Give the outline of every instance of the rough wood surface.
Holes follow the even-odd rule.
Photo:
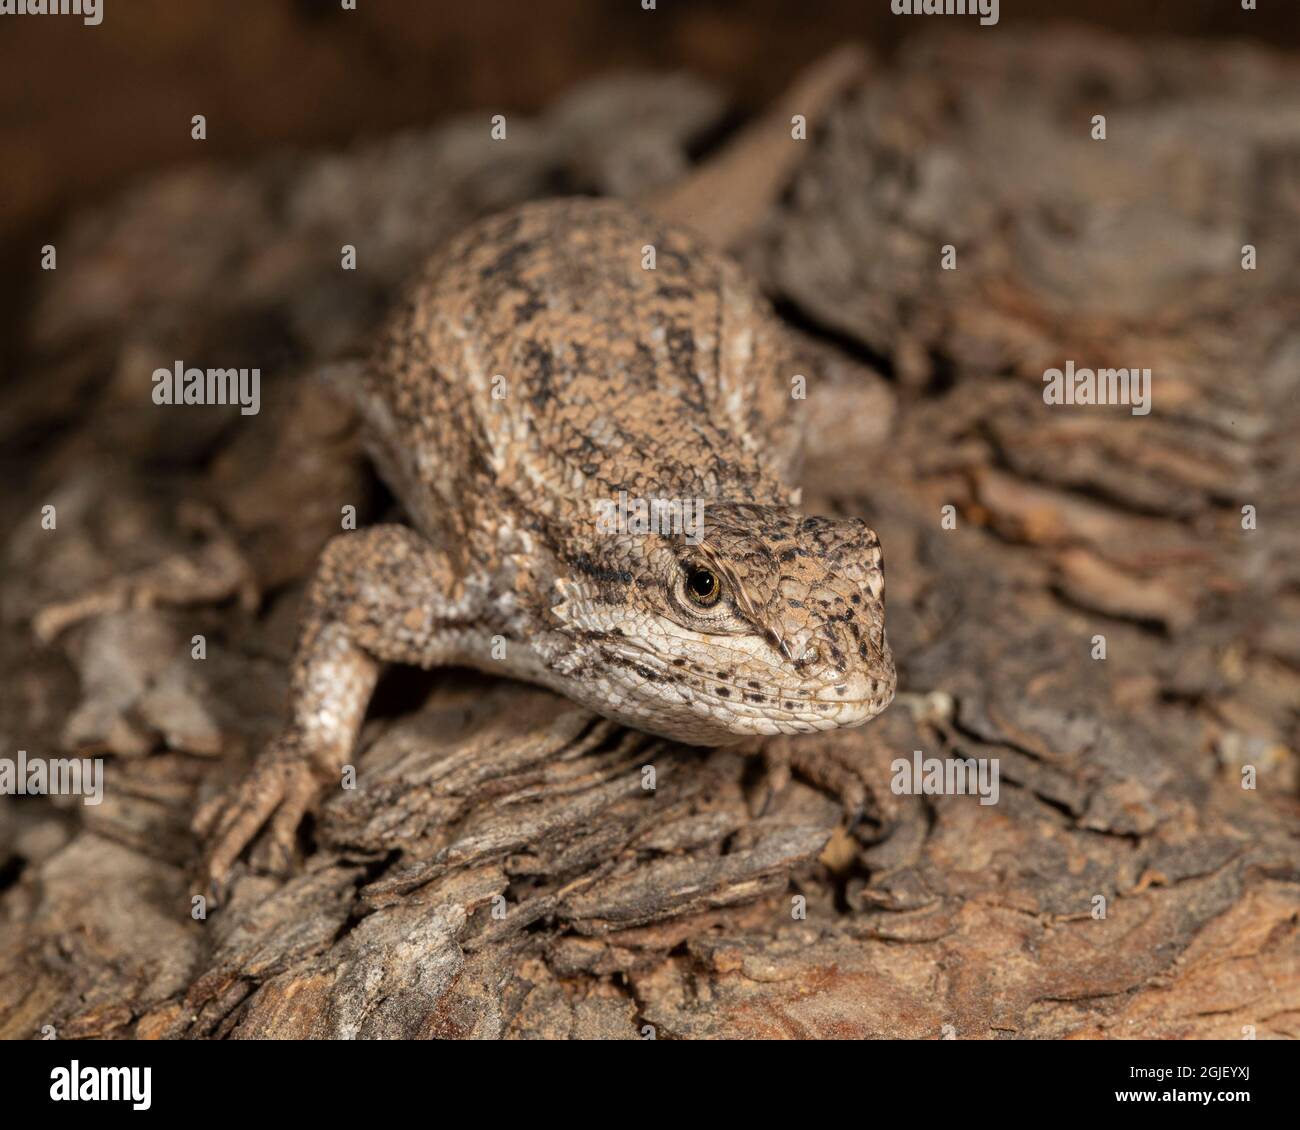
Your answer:
[[[887,547],[890,631],[903,693],[877,724],[747,751],[698,751],[621,730],[546,692],[462,673],[396,674],[386,680],[366,731],[356,787],[328,802],[287,882],[244,868],[222,909],[196,921],[192,808],[235,777],[278,722],[300,585],[347,503],[374,521],[393,507],[354,445],[351,420],[310,375],[356,350],[407,271],[472,216],[559,189],[638,194],[673,185],[724,99],[687,79],[631,78],[582,89],[496,146],[477,117],[331,155],[176,172],[72,216],[30,313],[28,358],[6,396],[4,755],[89,751],[107,758],[105,802],[0,797],[0,1035],[182,1037],[641,1037],[799,1036],[1220,1037],[1300,1035],[1300,85],[1296,62],[1251,49],[1006,35],[932,37],[865,77],[814,129],[788,192],[737,248],[823,359],[806,403],[815,431],[806,480],[811,509],[866,517]],[[173,359],[263,368],[263,411],[154,408],[147,375]],[[1041,373],[1065,362],[1153,368],[1153,412],[1044,406]],[[1000,800],[893,794],[891,762],[912,752],[1000,759]],[[337,270],[341,244],[358,246],[358,271]],[[1089,140],[1092,114],[1108,115],[1108,140]],[[1259,247],[1258,270],[1239,269],[1244,243]],[[958,270],[939,270],[941,245],[957,247]],[[45,504],[58,506],[57,532],[39,528]],[[1241,506],[1257,507],[1259,529],[1242,530]]]

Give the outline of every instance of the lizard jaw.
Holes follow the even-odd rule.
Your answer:
[[[693,745],[724,746],[755,737],[808,733],[861,726],[883,712],[893,700],[896,680],[891,658],[879,669],[853,671],[832,684],[783,685],[773,681],[771,668],[751,672],[765,676],[762,682],[746,678],[747,672],[737,671],[731,681],[720,681],[709,663],[680,667],[639,650],[609,648],[562,672],[552,669],[552,684],[566,696],[611,719],[640,730]]]

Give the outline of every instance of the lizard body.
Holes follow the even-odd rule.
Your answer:
[[[209,872],[216,882],[269,819],[271,847],[287,858],[301,817],[351,756],[382,663],[468,665],[546,685],[608,718],[670,738],[701,745],[859,725],[884,710],[895,692],[894,666],[883,628],[883,566],[877,537],[862,521],[805,517],[790,482],[798,446],[790,395],[791,361],[783,330],[753,282],[724,254],[628,205],[610,200],[564,199],[524,205],[473,226],[436,255],[386,325],[372,359],[343,381],[365,420],[368,450],[406,509],[413,526],[381,525],[335,538],[326,548],[308,594],[291,679],[289,725],[231,797],[206,804],[195,824],[210,839]],[[691,500],[703,508],[699,538],[682,529],[603,528],[600,505],[621,494],[631,499]],[[654,270],[642,264],[647,244],[655,249]]]
[[[879,575],[879,549],[860,525],[803,518],[791,510],[787,478],[794,446],[782,334],[755,287],[729,259],[615,201],[565,200],[527,206],[478,226],[437,258],[388,327],[378,358],[362,377],[358,400],[370,426],[369,449],[430,543],[445,548],[460,606],[434,647],[457,661],[538,681],[620,721],[689,742],[719,744],[744,733],[795,732],[849,722],[863,700],[880,698],[880,688],[857,682],[836,694],[815,680],[816,665],[802,659],[819,639],[829,662],[851,650],[883,669],[888,666],[879,617],[850,605],[851,585],[810,593],[828,567],[827,554],[862,583]],[[596,503],[620,495],[636,499],[698,500],[709,534],[698,549],[653,535],[601,532]],[[747,618],[728,600],[708,611],[674,593],[686,564],[710,556],[727,588],[754,603]],[[767,651],[807,676],[796,686],[767,668]],[[815,607],[792,619],[787,601],[803,597]],[[641,269],[642,247],[656,247],[657,268]],[[748,635],[766,636],[757,658]],[[686,635],[710,636],[701,652]]]

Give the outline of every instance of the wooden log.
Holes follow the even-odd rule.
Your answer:
[[[0,1035],[196,1037],[941,1037],[1293,1037],[1300,1034],[1300,722],[1300,445],[1296,444],[1300,367],[1300,89],[1295,62],[1252,48],[1009,32],[928,37],[869,74],[815,126],[789,188],[738,247],[813,351],[806,501],[814,509],[869,518],[887,549],[890,633],[902,674],[897,704],[870,727],[740,751],[694,750],[622,730],[544,691],[453,671],[386,679],[364,734],[356,787],[327,802],[287,880],[243,866],[221,911],[195,918],[193,806],[235,778],[276,724],[302,580],[346,503],[372,521],[394,510],[357,450],[350,421],[308,374],[354,352],[420,256],[475,215],[570,184],[627,192],[648,153],[665,178],[681,175],[688,141],[720,113],[715,92],[652,78],[570,95],[563,109],[522,128],[526,143],[495,150],[453,124],[339,153],[243,168],[178,171],[72,217],[30,320],[28,354],[3,425],[7,441],[43,428],[27,480],[6,494],[3,722],[7,749],[104,756],[111,786],[97,808],[66,798],[0,797]],[[148,412],[136,386],[156,356],[197,358],[219,340],[228,363],[265,366],[264,412],[238,427],[231,409]],[[1152,411],[1044,404],[1042,376],[1065,364],[1151,368]],[[998,799],[894,791],[915,750],[933,759],[997,759]],[[661,107],[649,150],[631,141],[612,98]],[[346,241],[370,249],[344,279],[333,257]],[[47,501],[59,506],[57,538],[32,518]],[[1107,140],[1089,136],[1095,113],[1107,115]],[[1257,247],[1258,269],[1242,270],[1242,245]]]

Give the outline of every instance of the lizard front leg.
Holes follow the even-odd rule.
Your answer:
[[[218,797],[199,808],[193,829],[207,841],[206,873],[215,892],[240,854],[269,820],[268,847],[275,870],[287,869],[301,819],[315,806],[324,787],[337,781],[353,750],[383,662],[398,662],[430,668],[456,658],[458,637],[477,622],[482,605],[481,594],[468,592],[446,555],[408,527],[386,525],[336,537],[325,547],[308,592],[291,675],[288,725],[229,796]]]

